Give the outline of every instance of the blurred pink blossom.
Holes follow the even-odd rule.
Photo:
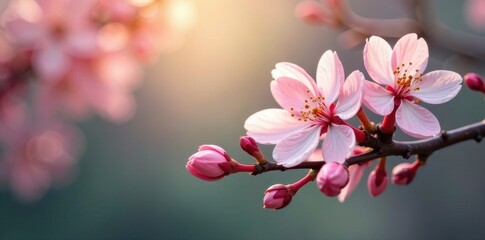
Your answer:
[[[79,1],[75,0],[49,1],[41,1],[28,0],[24,1],[12,1],[10,5],[5,11],[3,19],[6,30],[13,42],[19,45],[19,48],[32,51],[32,66],[37,73],[40,79],[46,81],[58,81],[66,75],[72,66],[74,60],[78,58],[85,58],[94,56],[97,50],[96,39],[96,26],[90,20],[89,15],[95,3],[94,0]]]
[[[141,77],[141,70],[139,65],[126,55],[122,54],[107,54],[89,62],[81,62],[76,64],[69,73],[67,77],[55,83],[40,86],[37,102],[40,110],[42,114],[52,115],[56,111],[60,109],[69,116],[77,118],[85,118],[93,112],[97,112],[101,116],[109,120],[118,122],[128,120],[133,116],[135,109],[135,103],[132,92],[139,84]]]
[[[468,0],[465,2],[464,9],[464,17],[468,25],[473,29],[477,31],[484,31],[485,29],[485,0]]]
[[[0,161],[1,182],[7,183],[16,195],[25,200],[35,200],[42,196],[47,189],[70,178],[71,168],[75,165],[79,150],[74,147],[82,145],[80,134],[76,128],[61,121],[63,116],[81,121],[95,113],[108,120],[116,122],[126,121],[132,118],[136,109],[136,102],[133,93],[141,83],[143,65],[155,62],[163,51],[171,51],[191,26],[182,23],[189,23],[194,14],[193,6],[186,0],[157,1],[150,0],[10,0],[0,18],[3,27],[0,31],[0,138],[5,155]],[[238,171],[251,171],[254,167],[238,166]]]
[[[61,187],[69,183],[73,176],[78,157],[82,149],[82,133],[76,128],[56,120],[42,121],[36,121],[26,117],[25,107],[20,103],[15,103],[8,106],[2,105],[3,112],[0,125],[2,132],[1,139],[6,148],[4,153],[0,162],[0,183],[8,185],[9,187],[20,200],[31,201],[36,200],[43,196],[48,189],[52,187]],[[12,109],[7,115],[5,109]]]

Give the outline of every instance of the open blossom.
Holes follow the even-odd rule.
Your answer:
[[[406,133],[414,137],[428,137],[438,134],[441,129],[437,118],[429,111],[415,103],[421,101],[431,104],[439,104],[444,103],[454,98],[461,88],[462,77],[453,71],[438,70],[423,74],[428,62],[428,46],[424,39],[418,37],[413,33],[400,38],[392,50],[385,40],[374,35],[368,39],[364,49],[364,63],[369,74],[376,83],[366,82],[365,87],[364,104],[374,112],[380,115],[390,115],[395,118],[397,125]]]
[[[331,51],[326,51],[319,61],[316,82],[301,68],[291,63],[278,63],[272,73],[274,79],[271,83],[271,90],[274,98],[283,109],[268,109],[257,112],[248,118],[245,123],[246,133],[258,142],[265,144],[276,144],[272,157],[280,164],[289,167],[294,166],[306,160],[317,147],[321,137],[323,140],[323,157],[325,161],[343,163],[346,157],[350,155],[356,143],[356,137],[353,129],[344,120],[348,119],[355,115],[361,104],[361,91],[364,79],[362,73],[355,71],[351,73],[345,81],[343,67],[336,53]]]

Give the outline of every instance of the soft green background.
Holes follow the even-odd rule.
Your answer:
[[[81,124],[86,140],[86,150],[80,161],[78,179],[67,188],[50,191],[42,200],[30,204],[20,203],[8,192],[0,192],[0,239],[292,239],[480,239],[485,233],[485,162],[484,145],[470,141],[436,152],[411,185],[406,187],[390,185],[383,195],[374,199],[368,195],[364,182],[344,204],[320,193],[313,182],[302,189],[287,208],[277,211],[262,208],[263,191],[274,183],[290,183],[303,176],[306,171],[274,172],[254,177],[243,174],[234,175],[217,182],[204,182],[190,175],[185,169],[187,158],[202,144],[209,143],[221,145],[236,159],[247,164],[253,161],[239,149],[238,137],[245,134],[243,123],[248,116],[259,110],[277,106],[269,91],[270,73],[275,63],[285,61],[297,63],[314,76],[319,57],[327,48],[338,51],[347,73],[357,69],[364,71],[362,59],[362,46],[352,50],[341,50],[336,43],[337,31],[323,27],[306,25],[293,15],[297,0],[232,1],[220,0],[195,0],[199,20],[182,48],[176,52],[163,55],[158,63],[147,69],[145,82],[137,92],[138,108],[136,116],[126,124],[118,125],[96,118]],[[482,96],[464,89],[452,102],[443,105],[427,106],[439,119],[444,130],[454,128],[483,119],[485,106]],[[369,0],[351,2],[357,12],[365,16],[388,18],[403,15],[399,1]],[[436,1],[441,22],[466,31],[462,18],[461,1]],[[430,60],[428,71],[447,68],[463,74],[469,71],[484,71],[484,63],[470,65],[459,60],[451,62],[444,58]],[[388,172],[402,158],[390,158]],[[430,47],[431,57],[441,55],[436,48]],[[272,146],[262,148],[267,156],[271,156]],[[398,139],[409,139],[399,133]]]

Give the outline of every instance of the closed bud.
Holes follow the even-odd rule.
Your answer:
[[[368,180],[368,190],[371,196],[376,197],[385,191],[388,181],[387,173],[386,173],[385,169],[378,167],[376,167],[370,174]]]
[[[222,178],[226,175],[230,173],[231,165],[231,160],[230,156],[226,153],[224,149],[218,146],[214,145],[203,145],[199,147],[198,152],[189,157],[186,168],[191,174],[203,180],[209,181],[213,181],[218,180]]]
[[[393,175],[392,180],[394,184],[399,185],[407,185],[411,182],[412,182],[416,174],[417,170],[420,166],[421,165],[418,159],[415,162],[411,163],[402,163],[395,166],[392,172]]]
[[[291,201],[294,194],[289,186],[281,184],[276,184],[266,189],[265,194],[263,201],[263,208],[280,209],[286,207]]]
[[[240,145],[243,150],[247,153],[255,158],[259,163],[263,163],[267,161],[263,159],[265,158],[264,157],[257,144],[255,140],[251,137],[247,136],[244,136],[240,138]]]
[[[464,76],[465,83],[471,90],[478,91],[485,93],[485,85],[482,79],[479,74],[473,73],[469,73]]]
[[[346,167],[338,163],[334,162],[330,162],[323,165],[318,174],[316,178],[317,185],[321,192],[325,194],[330,197],[334,197],[340,194],[341,190],[346,186],[349,180],[349,173]]]

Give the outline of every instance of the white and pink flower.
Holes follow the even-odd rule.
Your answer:
[[[393,49],[385,40],[374,35],[368,39],[364,49],[364,64],[370,76],[376,83],[366,82],[365,86],[364,103],[367,107],[377,114],[390,117],[389,124],[384,120],[382,129],[388,132],[394,129],[394,117],[397,124],[404,132],[414,137],[426,137],[433,136],[439,133],[441,128],[437,119],[431,112],[415,103],[421,101],[431,104],[439,104],[444,103],[452,99],[457,95],[461,88],[462,77],[453,71],[438,70],[423,74],[428,62],[428,46],[424,39],[418,38],[415,33],[405,35],[399,39]]]
[[[356,143],[356,136],[353,131],[363,133],[349,125],[344,121],[354,116],[361,106],[362,90],[364,79],[362,72],[355,71],[350,74],[345,81],[343,67],[336,53],[331,51],[326,51],[322,56],[319,62],[316,78],[316,83],[302,68],[290,63],[278,63],[272,73],[274,79],[271,83],[271,90],[274,98],[283,109],[268,109],[257,112],[248,118],[244,125],[248,135],[252,137],[258,142],[265,144],[276,144],[272,157],[279,163],[287,167],[294,166],[306,160],[317,147],[321,138],[323,139],[323,157],[325,161],[343,163],[350,154]],[[357,135],[357,142],[364,140],[365,136]]]

